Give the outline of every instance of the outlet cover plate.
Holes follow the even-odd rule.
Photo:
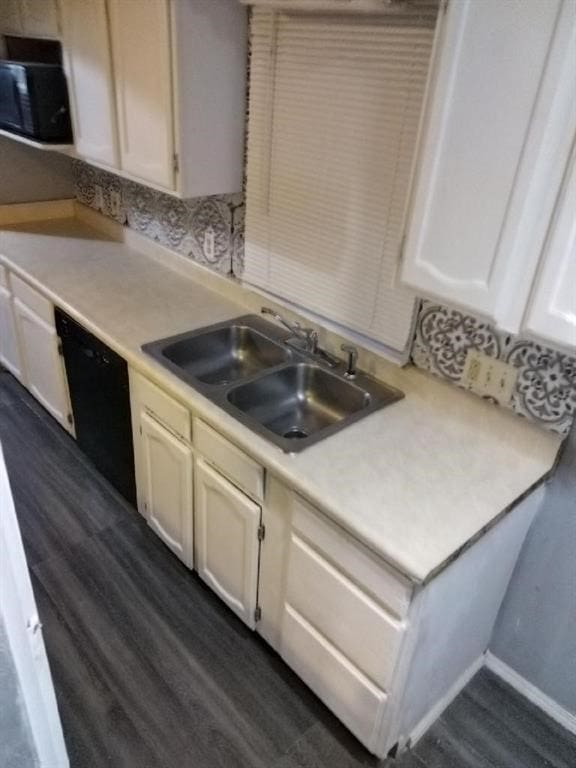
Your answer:
[[[518,375],[518,371],[514,366],[485,354],[476,349],[470,348],[467,354],[461,382],[465,387],[479,395],[492,398],[502,405],[509,405],[512,396]]]

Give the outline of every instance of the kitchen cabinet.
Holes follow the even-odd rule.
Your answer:
[[[118,130],[121,168],[129,174],[170,189],[175,185],[174,143],[171,86],[171,44],[169,0],[149,0],[136,6],[123,0],[109,0],[110,24],[118,122]]]
[[[31,393],[64,428],[73,433],[73,427],[68,389],[54,318],[54,308],[48,300],[16,275],[10,274],[10,280],[13,296],[14,317],[22,367],[25,374],[23,381]]]
[[[576,42],[572,0],[528,0],[522,3],[502,3],[498,0],[461,0],[449,3],[440,22],[405,239],[400,279],[422,295],[445,301],[486,318],[508,332],[517,333],[523,330],[522,322],[541,259],[551,264],[540,271],[546,274],[561,262],[568,271],[573,257],[565,254],[566,243],[546,240],[575,136],[576,115],[573,94],[573,53]],[[547,326],[544,338],[561,344],[566,339]]]
[[[144,497],[144,509],[149,524],[170,549],[190,568],[193,564],[193,530],[192,457],[191,448],[176,437],[147,413],[143,412],[140,419],[142,446]]]
[[[523,327],[526,332],[554,344],[560,344],[573,351],[576,345],[576,155],[573,153],[565,182],[545,248],[541,269],[537,277],[531,301]]]
[[[57,38],[59,34],[58,21],[58,10],[55,0],[0,0],[0,33],[30,37],[40,37]]]
[[[482,538],[425,585],[413,584],[278,479],[269,479],[261,518],[267,532],[261,546],[258,597],[262,617],[255,628],[369,750],[382,758],[397,744],[400,750],[423,734],[484,662],[485,651],[521,545],[543,497],[543,488],[528,497]]]
[[[255,628],[256,622],[258,564],[261,530],[260,526],[261,508],[201,458],[197,458],[195,466],[195,499],[196,565],[199,575],[218,595],[250,628]]]
[[[14,302],[14,308],[24,366],[26,373],[26,386],[34,396],[65,429],[71,431],[72,421],[64,371],[59,350],[59,342],[54,326],[38,315],[17,297]]]
[[[68,83],[74,130],[75,151],[84,158],[116,169],[119,164],[117,142],[115,97],[113,80],[106,0],[61,0],[63,27],[63,44],[64,62]]]
[[[19,35],[23,33],[21,6],[20,0],[0,0],[0,33],[11,35]]]
[[[6,270],[0,266],[0,361],[19,381],[23,382],[24,376],[18,342],[12,295],[8,285],[8,279]]]
[[[186,0],[148,0],[145,4],[120,0],[62,0],[64,51],[73,111],[77,154],[95,164],[114,169],[119,174],[182,197],[190,197],[239,192],[242,188],[243,174],[247,39],[247,11],[235,0],[213,0],[209,3],[197,3]]]

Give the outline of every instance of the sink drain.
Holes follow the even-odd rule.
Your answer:
[[[308,437],[308,433],[302,430],[297,427],[293,427],[284,433],[283,437],[290,439],[300,439]]]

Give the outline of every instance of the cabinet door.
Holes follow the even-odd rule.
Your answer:
[[[504,3],[499,0],[461,0],[449,4],[441,25],[424,124],[405,246],[401,280],[422,294],[450,302],[488,317],[510,332],[518,332],[572,143],[573,63],[574,29],[572,0],[520,0]]]
[[[0,362],[17,378],[22,381],[23,379],[23,372],[18,344],[17,333],[11,294],[6,288],[0,285]]]
[[[541,267],[525,323],[525,330],[531,334],[538,336],[549,342],[563,346],[573,352],[576,345],[576,157],[574,154],[567,175],[565,186],[557,208],[555,219],[551,228]]]
[[[61,0],[65,58],[74,126],[75,151],[82,157],[118,168],[116,120],[107,13],[105,0]]]
[[[0,33],[17,35],[22,33],[22,18],[19,0],[0,0]]]
[[[134,176],[170,189],[174,188],[174,169],[170,16],[168,0],[148,0],[144,3],[127,2],[123,0],[109,0],[110,20],[119,131],[121,169]]]
[[[59,33],[57,8],[55,0],[20,0],[22,19],[22,23],[24,34],[33,37],[58,37]]]
[[[192,485],[192,455],[191,448],[179,440],[146,413],[142,411],[140,419],[142,445],[141,446],[145,503],[145,512],[150,526],[176,555],[190,568],[193,564],[193,508]]]
[[[30,392],[65,429],[71,432],[71,422],[69,400],[63,364],[59,351],[59,344],[56,329],[38,316],[18,299],[14,299],[14,307],[21,353],[26,374],[26,383]]]
[[[259,544],[258,533],[262,509],[202,460],[198,458],[195,468],[195,516],[197,567],[199,575],[250,628],[255,628],[255,611],[257,603],[257,587]]]

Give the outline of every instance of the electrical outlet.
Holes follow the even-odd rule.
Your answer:
[[[109,193],[110,214],[115,218],[119,217],[121,210],[121,196],[119,190],[115,189],[111,189]]]
[[[214,229],[210,226],[208,226],[204,233],[203,250],[205,258],[210,262],[214,262],[215,256],[215,236]]]
[[[461,382],[469,389],[479,395],[497,400],[502,406],[510,402],[517,378],[518,372],[514,366],[489,356],[475,349],[468,349]]]
[[[103,190],[101,186],[97,184],[94,188],[94,207],[102,213],[104,209],[104,201]]]

